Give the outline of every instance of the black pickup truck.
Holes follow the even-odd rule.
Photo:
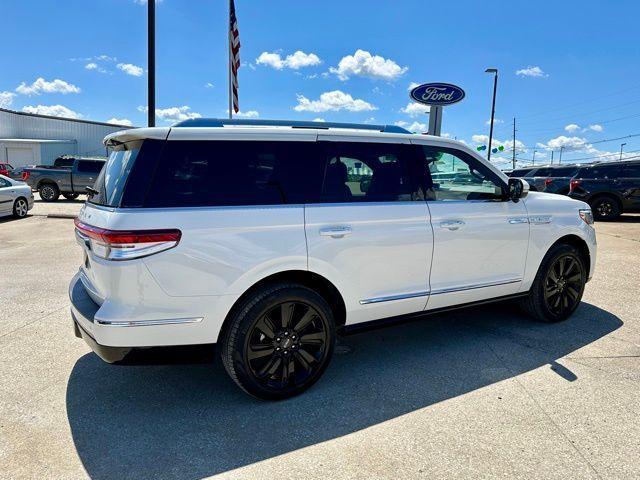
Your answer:
[[[581,168],[571,180],[569,197],[584,201],[590,204],[595,218],[601,220],[612,220],[624,213],[640,212],[640,161],[622,161],[616,162],[600,163]]]
[[[93,186],[98,175],[105,164],[105,160],[97,159],[92,159],[74,158],[69,166],[60,167],[52,166],[39,166],[24,169],[23,175],[23,179],[33,190],[38,191],[42,200],[47,202],[56,201],[61,194],[69,200],[77,198],[80,194],[84,194],[87,187]]]

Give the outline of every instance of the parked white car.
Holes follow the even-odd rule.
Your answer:
[[[33,207],[34,197],[30,187],[24,182],[12,179],[4,175],[0,175],[0,217],[11,215],[17,218],[22,218],[26,216],[29,210]]]
[[[564,320],[578,307],[586,283],[593,274],[596,256],[596,239],[589,205],[562,196],[529,192],[525,181],[508,177],[461,143],[438,137],[413,135],[397,127],[300,122],[230,121],[195,119],[167,128],[139,128],[112,134],[104,142],[113,151],[94,187],[96,192],[80,212],[75,231],[85,259],[70,286],[71,310],[77,336],[82,337],[106,362],[120,361],[132,348],[218,343],[225,369],[242,389],[259,398],[276,399],[299,394],[318,380],[330,361],[338,332],[462,306],[517,298],[532,317],[549,322]]]

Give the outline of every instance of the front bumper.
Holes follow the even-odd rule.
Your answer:
[[[95,315],[99,307],[88,295],[80,279],[78,274],[72,281],[70,286],[69,293],[71,304],[71,315],[73,320],[75,336],[83,339],[96,354],[105,362],[112,363],[123,360],[133,347],[115,347],[102,345],[98,343],[90,333],[88,333],[89,325],[93,324]]]

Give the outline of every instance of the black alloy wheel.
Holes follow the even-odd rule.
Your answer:
[[[611,220],[619,217],[620,213],[620,209],[618,204],[616,200],[612,198],[608,197],[601,197],[593,202],[592,210],[593,208],[594,217],[599,220]]]
[[[547,253],[541,263],[528,295],[519,302],[524,310],[537,320],[544,322],[558,322],[569,318],[576,309],[581,301],[587,279],[587,270],[588,260],[574,246],[566,244],[555,244]]]
[[[268,389],[285,389],[304,384],[314,373],[326,353],[328,336],[328,327],[318,312],[310,305],[300,302],[286,302],[272,308],[256,321],[247,338],[246,347],[246,355],[251,371],[257,380]]]
[[[566,255],[559,258],[552,264],[547,273],[545,280],[545,286],[544,297],[548,308],[556,316],[561,317],[575,309],[580,300],[583,287],[583,268],[578,259],[571,255]]]
[[[328,304],[318,293],[304,286],[295,284],[278,284],[262,288],[243,301],[225,326],[221,342],[221,353],[224,366],[233,380],[246,392],[259,398],[272,400],[288,398],[301,393],[316,382],[329,364],[335,344],[335,331],[332,311]]]

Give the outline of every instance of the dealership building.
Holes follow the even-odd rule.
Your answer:
[[[131,127],[124,125],[116,125],[107,123],[75,119],[64,118],[21,112],[0,108],[0,163],[9,163],[15,168],[28,165],[48,165],[53,163],[55,159],[63,155],[87,157],[105,157],[107,153],[102,141],[105,136],[111,133]]]

